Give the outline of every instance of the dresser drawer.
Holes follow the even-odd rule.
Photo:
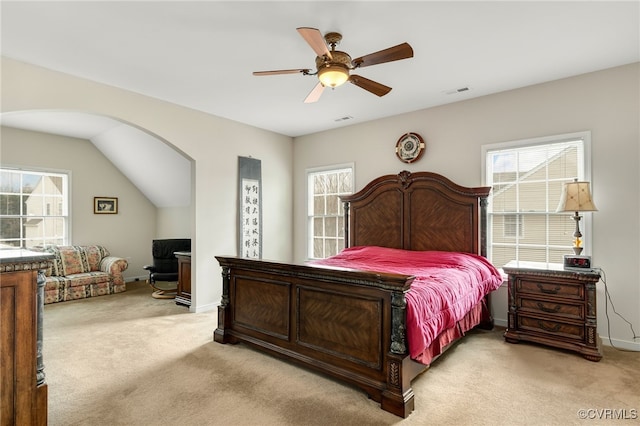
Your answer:
[[[524,295],[516,298],[516,305],[518,308],[518,312],[524,313],[529,312],[543,315],[550,314],[558,317],[576,320],[585,320],[585,308],[584,303],[577,304],[567,303],[561,303],[554,301],[538,299],[534,296],[530,297]]]
[[[542,333],[555,337],[573,339],[579,341],[584,341],[585,339],[584,324],[576,325],[548,319],[542,319],[519,314],[518,319],[518,328],[521,330],[525,330],[533,332]]]
[[[580,300],[584,300],[584,286],[580,284],[554,281],[553,282],[535,279],[531,279],[527,277],[523,277],[518,279],[516,283],[516,291],[519,293],[526,293],[551,296]]]

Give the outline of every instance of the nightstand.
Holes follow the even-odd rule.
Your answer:
[[[579,271],[573,270],[565,270],[561,264],[516,261],[512,261],[503,267],[508,276],[508,327],[504,335],[506,341],[512,343],[526,341],[538,343],[579,352],[585,359],[598,362],[602,357],[601,341],[597,332],[596,303],[596,284],[600,278],[599,272],[592,270]]]
[[[175,303],[189,307],[191,306],[191,252],[184,252],[175,252],[174,254],[178,259],[178,280],[177,293],[175,299]]]

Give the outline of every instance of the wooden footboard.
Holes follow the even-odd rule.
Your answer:
[[[218,313],[218,327],[214,333],[214,341],[221,343],[243,342],[360,387],[385,410],[402,417],[408,416],[414,408],[414,396],[410,381],[427,367],[410,360],[406,343],[405,296],[414,278],[405,275],[378,273],[269,262],[252,259],[217,256],[223,275],[223,294]]]

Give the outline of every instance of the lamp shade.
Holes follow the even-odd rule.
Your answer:
[[[565,183],[563,189],[558,207],[556,211],[560,212],[598,211],[592,199],[589,182],[581,182],[577,180],[573,182]]]
[[[349,72],[347,68],[341,64],[333,63],[318,69],[318,77],[324,86],[333,87],[339,86],[343,84],[348,80],[349,76]]]

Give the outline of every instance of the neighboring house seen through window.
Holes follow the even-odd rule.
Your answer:
[[[69,218],[69,178],[67,174],[41,171],[3,168],[0,171],[0,248],[28,248],[39,245],[48,244],[64,245],[68,243]]]
[[[492,186],[488,209],[489,217],[489,232],[488,251],[489,259],[499,268],[511,260],[562,263],[564,254],[572,254],[573,237],[575,222],[567,213],[556,213],[564,183],[573,181],[575,177],[580,180],[589,180],[589,148],[590,136],[588,132],[576,134],[484,146],[486,184]],[[584,216],[580,228],[590,237],[590,223]]]
[[[344,212],[340,196],[351,194],[353,190],[353,166],[340,166],[332,169],[316,169],[307,171],[308,183],[307,187],[308,195],[308,258],[325,258],[336,254],[345,247],[344,230]]]

